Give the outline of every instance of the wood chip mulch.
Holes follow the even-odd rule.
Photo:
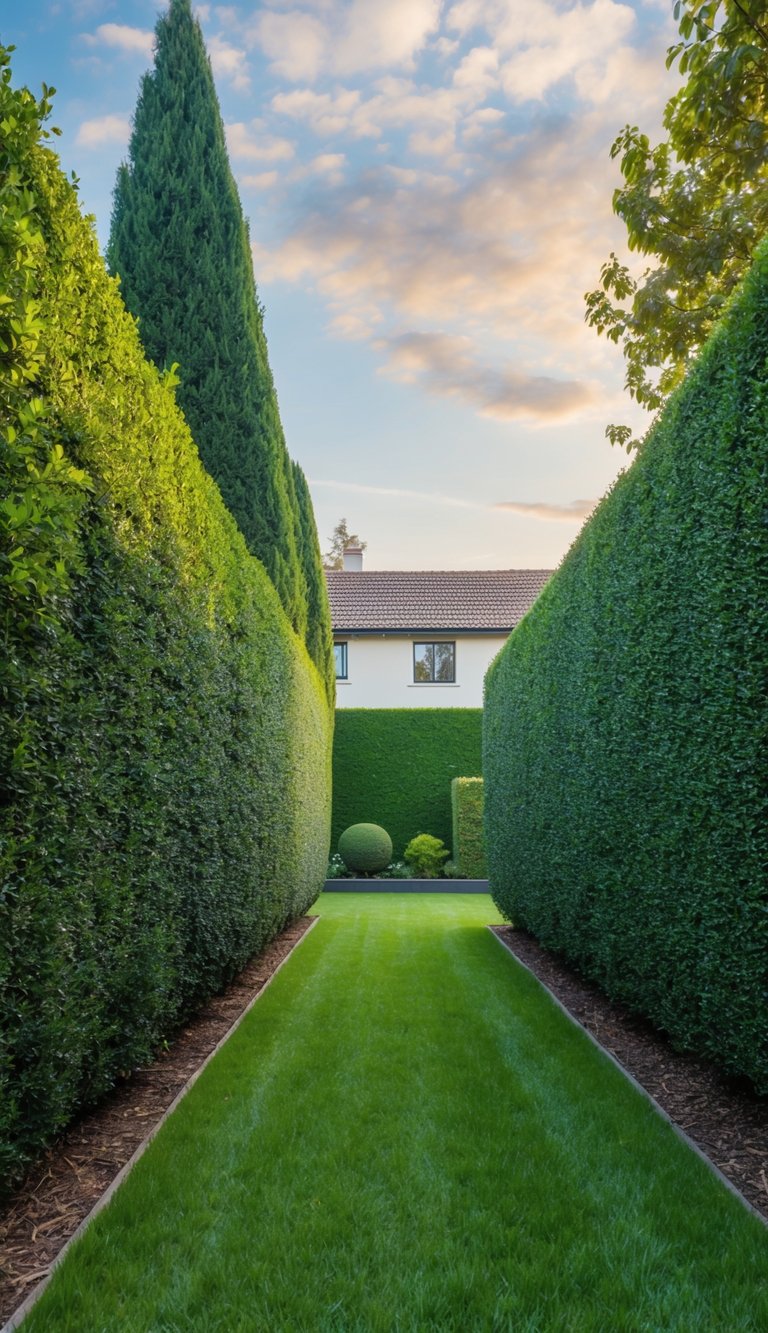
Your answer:
[[[518,959],[529,968],[569,1012],[629,1072],[767,1221],[768,1217],[768,1098],[758,1097],[746,1083],[726,1078],[707,1062],[675,1051],[665,1036],[645,1020],[609,999],[594,985],[577,974],[565,962],[541,946],[533,937],[520,928],[504,926],[491,928]]]
[[[179,1032],[171,1044],[150,1066],[136,1070],[116,1087],[96,1108],[77,1119],[34,1167],[0,1213],[0,1325],[7,1320],[39,1282],[46,1277],[58,1253],[166,1111],[170,1104],[260,991],[313,922],[311,917],[301,917],[251,960],[223,994],[215,997]]]

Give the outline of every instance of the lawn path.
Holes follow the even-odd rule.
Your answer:
[[[343,895],[322,897],[319,921],[176,1111],[113,1200],[70,1254],[24,1326],[26,1333],[377,1333],[521,1330],[578,1333],[768,1330],[768,1232],[720,1184],[620,1074],[561,1013],[484,927],[499,917],[482,895]]]

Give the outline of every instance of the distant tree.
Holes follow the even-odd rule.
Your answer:
[[[189,0],[173,0],[157,24],[154,68],[142,78],[127,162],[119,168],[107,255],[112,272],[119,275],[126,307],[138,318],[144,348],[159,367],[180,366],[178,397],[205,465],[218,484],[253,553],[262,560],[297,631],[303,634],[308,622],[299,557],[298,510],[292,466],[285,446],[256,291],[248,233],[226,151],[224,131],[209,61]]]
[[[368,544],[361,540],[357,534],[349,533],[346,518],[342,518],[335,527],[331,536],[329,548],[323,558],[325,569],[338,570],[343,568],[343,559],[344,551],[349,547],[358,547],[364,551]]]
[[[626,363],[625,386],[637,402],[654,412],[682,379],[691,359],[706,339],[727,300],[748,268],[756,245],[768,226],[768,6],[763,0],[679,0],[674,9],[681,39],[668,49],[667,66],[676,64],[687,81],[667,103],[663,121],[669,137],[655,148],[638,128],[627,125],[611,147],[611,157],[619,158],[624,184],[614,192],[613,208],[626,225],[630,250],[655,257],[659,262],[636,279],[614,253],[602,267],[600,286],[586,295],[587,322],[622,347]],[[605,435],[630,450],[640,444],[628,426],[610,425]]]

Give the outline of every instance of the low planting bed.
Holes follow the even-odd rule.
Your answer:
[[[345,892],[350,893],[459,893],[488,893],[488,879],[469,879],[441,878],[421,879],[379,878],[374,876],[365,878],[342,878],[326,880],[324,892],[333,893]]]

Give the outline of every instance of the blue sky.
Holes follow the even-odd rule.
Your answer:
[[[585,514],[627,461],[603,439],[607,421],[642,422],[622,390],[622,355],[583,324],[583,297],[612,248],[623,253],[623,229],[611,213],[611,196],[619,178],[608,147],[627,120],[657,135],[664,103],[673,87],[663,56],[674,32],[668,0],[276,0],[263,4],[197,6],[214,71],[235,174],[251,231],[256,276],[288,447],[309,477],[323,546],[341,515],[367,540],[366,568],[554,567],[576,535]],[[116,168],[124,157],[141,74],[150,66],[154,24],[163,5],[145,0],[0,0],[0,41],[15,44],[14,79],[37,90],[42,80],[57,87],[53,120],[64,132],[57,144],[64,168],[79,177],[82,202],[106,242]]]

